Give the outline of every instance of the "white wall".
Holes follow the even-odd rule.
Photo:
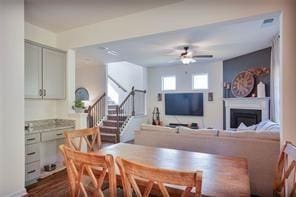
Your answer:
[[[97,65],[99,64],[94,64],[96,65],[80,65],[76,66],[76,86],[75,84],[76,89],[80,87],[83,87],[87,89],[89,93],[90,98],[89,103],[91,104],[95,102],[105,91],[106,93],[106,66],[103,64]]]
[[[118,93],[119,97],[119,103],[124,100],[125,96],[130,92],[134,85],[135,89],[144,90],[146,89],[146,77],[147,69],[141,66],[132,63],[126,62],[122,61],[124,62],[119,62],[109,63],[107,66],[107,73],[125,89],[128,91],[126,93],[124,92],[111,82],[113,86],[115,91]]]
[[[198,123],[200,127],[206,128],[210,127],[222,129],[223,127],[223,74],[222,70],[223,62],[206,63],[196,63],[188,65],[181,65],[162,67],[156,67],[148,68],[148,116],[151,123],[152,112],[154,107],[159,107],[161,115],[161,121],[164,121],[164,125],[171,123]],[[204,92],[204,117],[190,116],[165,116],[164,99],[164,94],[162,97],[162,102],[157,101],[157,93],[166,93],[161,90],[162,83],[161,76],[174,75],[176,76],[176,91],[168,91],[171,92],[195,92],[192,89],[192,75],[199,73],[208,73],[208,78],[209,82],[208,86],[208,90],[198,91],[199,92]],[[208,101],[207,92],[213,92],[214,96],[214,101]]]
[[[120,141],[123,142],[127,142],[135,139],[135,131],[140,130],[140,127],[142,124],[147,122],[147,118],[149,118],[145,115],[141,116],[132,116],[128,122],[127,123],[122,132],[120,136]]]
[[[208,1],[198,0],[187,0],[181,2],[136,13],[95,24],[77,28],[63,32],[58,35],[58,45],[65,49],[109,42],[118,40],[170,31],[197,26],[201,26],[205,25],[250,17],[255,17],[259,15],[267,15],[273,12],[282,12],[281,40],[282,44],[282,60],[281,79],[286,79],[281,81],[282,92],[281,95],[281,119],[283,132],[282,133],[282,142],[288,140],[296,143],[296,136],[294,120],[294,114],[296,110],[296,105],[294,105],[294,99],[296,96],[296,90],[294,87],[296,80],[295,76],[296,72],[296,65],[295,67],[296,57],[294,54],[296,47],[295,43],[296,25],[295,21],[296,15],[295,9],[296,4],[296,0],[290,0],[272,1],[268,0],[256,1],[234,0],[227,0],[223,1],[219,0]]]
[[[1,69],[0,76],[0,103],[1,103],[0,118],[0,196],[12,196],[10,195],[21,196],[25,193],[24,186],[24,151],[25,153],[24,146],[24,32],[24,1],[20,0],[0,0],[0,7],[0,65]]]
[[[27,22],[25,24],[25,39],[26,39],[40,43],[53,47],[57,47],[57,35],[54,33],[31,24]]]
[[[132,63],[126,62],[117,62],[113,63],[109,63],[108,66],[108,75],[109,75],[113,78],[122,86],[129,91],[130,91],[134,85],[135,89],[140,89],[140,90],[144,89],[144,79],[143,81],[144,76],[145,68],[141,66]]]
[[[56,101],[50,100],[41,100],[25,99],[25,121],[33,120],[46,119],[52,119],[56,118],[57,110]]]

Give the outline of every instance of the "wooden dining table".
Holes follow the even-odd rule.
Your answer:
[[[118,156],[125,159],[159,168],[169,169],[179,171],[196,171],[198,170],[203,172],[202,183],[202,195],[207,196],[250,196],[250,185],[249,180],[247,160],[243,158],[218,155],[194,152],[163,148],[145,146],[132,144],[119,143],[104,148],[97,152],[97,154],[110,154],[116,157]],[[116,174],[120,176],[118,169]]]

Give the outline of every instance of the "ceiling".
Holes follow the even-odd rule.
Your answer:
[[[262,18],[257,18],[252,20],[236,21],[205,26],[164,33],[114,42],[91,46],[77,49],[78,63],[85,64],[98,61],[108,63],[119,61],[126,61],[146,67],[155,66],[164,66],[173,65],[180,63],[179,58],[184,46],[189,46],[194,55],[203,55],[210,54],[214,55],[214,59],[198,59],[198,62],[203,62],[225,60],[265,48],[270,47],[272,39],[279,31],[279,18],[277,15],[274,15]],[[266,25],[262,25],[264,20],[274,18],[273,23]],[[108,51],[115,51],[117,55],[108,54]]]
[[[61,32],[78,27],[92,24],[100,22],[143,11],[181,1],[182,0],[111,0],[25,0],[25,21],[40,27],[57,33]]]

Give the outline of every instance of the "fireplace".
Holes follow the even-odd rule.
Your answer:
[[[236,128],[242,123],[243,123],[247,126],[251,126],[252,125],[257,124],[262,121],[260,120],[262,119],[261,110],[245,109],[230,109],[230,124],[231,128]]]
[[[269,98],[258,98],[249,97],[245,98],[226,98],[224,99],[225,105],[225,125],[227,130],[230,129],[236,129],[242,121],[245,125],[249,126],[261,122],[259,121],[264,121],[269,119]]]

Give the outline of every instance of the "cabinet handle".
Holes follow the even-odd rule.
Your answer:
[[[35,172],[36,172],[36,170],[32,170],[32,171],[27,172],[27,174],[31,174]]]
[[[43,96],[46,96],[46,89],[44,89],[43,92]]]
[[[37,138],[30,138],[28,139],[26,140],[28,141],[33,141]]]
[[[64,134],[62,133],[59,133],[55,135],[60,136]]]
[[[28,155],[33,155],[37,153],[35,152],[31,152],[31,153],[26,154]]]
[[[39,96],[42,96],[42,89],[39,89]]]

